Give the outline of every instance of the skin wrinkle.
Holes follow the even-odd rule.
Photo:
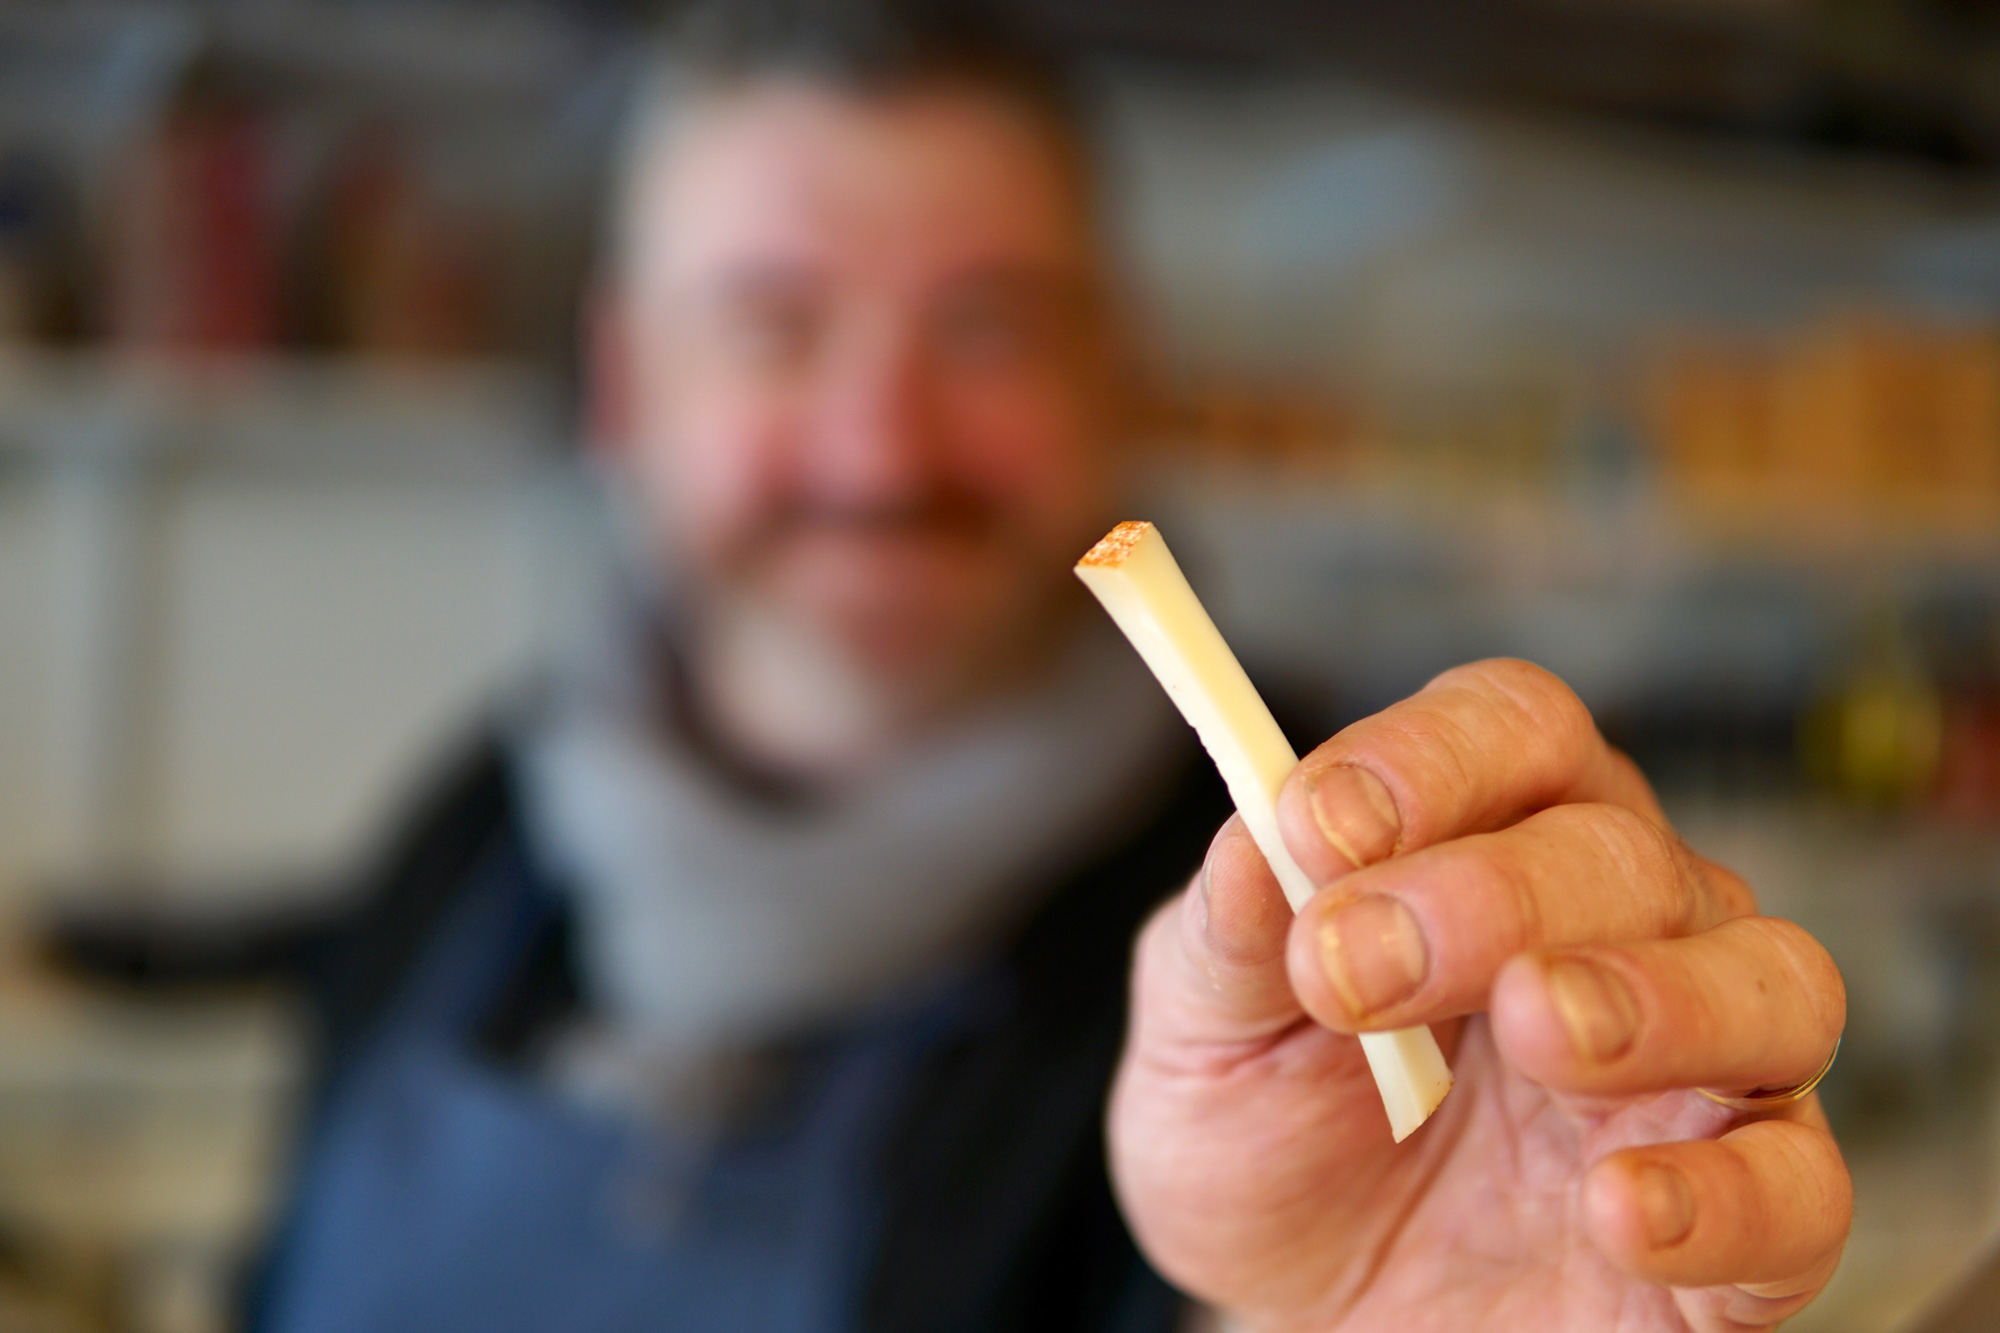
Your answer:
[[[1520,1105],[1502,1107],[1498,1120],[1513,1146],[1513,1178],[1521,1187],[1505,1191],[1517,1207],[1524,1197],[1536,1197],[1548,1192],[1541,1181],[1528,1179],[1524,1167],[1527,1156],[1519,1147],[1528,1136],[1548,1136],[1567,1145],[1563,1156],[1588,1156],[1573,1124],[1553,1101],[1515,1089]],[[1595,1286],[1603,1283],[1607,1265],[1601,1256],[1572,1232],[1562,1262],[1565,1275],[1544,1285],[1554,1288],[1565,1285]],[[1481,1266],[1503,1271],[1515,1257],[1511,1251],[1490,1253],[1459,1249],[1449,1267],[1457,1284],[1462,1286],[1466,1261],[1477,1261]],[[1657,1329],[1657,1305],[1641,1301],[1642,1328]],[[1506,1327],[1504,1320],[1496,1325],[1492,1320],[1504,1310],[1482,1305],[1480,1327]],[[1623,1320],[1633,1309],[1621,1295],[1612,1317]],[[1504,1309],[1523,1302],[1531,1306],[1539,1300],[1516,1293]],[[1572,1193],[1565,1184],[1561,1191],[1561,1211],[1568,1213]],[[1452,1315],[1455,1321],[1437,1327],[1466,1328],[1459,1314]],[[1482,1057],[1490,1059],[1494,1054],[1489,1046],[1482,1049]],[[1494,1095],[1507,1097],[1506,1091],[1495,1088]]]
[[[1772,1224],[1770,1201],[1768,1193],[1757,1188],[1758,1182],[1757,1173],[1740,1155],[1733,1158],[1740,1183],[1740,1196],[1750,1201],[1746,1205],[1739,1204],[1737,1214],[1738,1226],[1750,1235],[1766,1235]],[[1776,1146],[1779,1155],[1796,1159],[1798,1155],[1786,1139],[1781,1139]]]
[[[1795,993],[1807,997],[1808,1003],[1818,1010],[1815,1015],[1824,1044],[1829,1047],[1840,1037],[1845,1025],[1845,1003],[1844,982],[1837,969],[1799,949],[1791,930],[1780,930],[1776,937],[1781,941],[1780,956]]]
[[[1155,913],[1162,919],[1159,930],[1177,929],[1183,946],[1176,953],[1183,961],[1195,954],[1210,994],[1232,1009],[1231,994],[1237,988],[1225,979],[1220,963],[1240,972],[1282,961],[1285,929],[1292,915],[1272,885],[1262,898],[1261,916],[1277,936],[1277,948],[1260,954],[1250,939],[1254,931],[1238,932],[1243,938],[1226,942],[1214,926],[1214,900],[1208,893],[1183,895],[1193,900],[1171,899]],[[1205,891],[1210,887],[1209,866],[1215,850],[1212,846],[1210,856],[1204,860],[1200,882]],[[1171,927],[1163,918],[1177,916]],[[1196,938],[1191,943],[1187,937],[1191,928]],[[1246,922],[1256,919],[1252,914],[1243,914]],[[1146,931],[1140,932],[1142,946]]]
[[[1494,1173],[1489,1192],[1504,1199],[1510,1209],[1518,1209],[1526,1199],[1548,1195],[1550,1182],[1536,1172],[1536,1149],[1555,1148],[1557,1157],[1574,1156],[1577,1140],[1575,1128],[1559,1115],[1549,1098],[1525,1094],[1525,1089],[1496,1087],[1490,1089],[1484,1099],[1496,1108],[1493,1131],[1503,1146],[1505,1170]],[[1504,1263],[1516,1260],[1526,1242],[1518,1229],[1507,1229],[1487,1238],[1498,1243],[1480,1247],[1474,1252],[1489,1262]],[[1493,1060],[1490,1024],[1487,1028],[1487,1041],[1481,1052],[1484,1059]]]
[[[1501,673],[1481,673],[1474,676],[1474,683],[1462,691],[1475,705],[1499,703],[1513,725],[1508,729],[1516,743],[1536,744],[1543,765],[1552,770],[1551,777],[1563,771],[1562,757],[1572,750],[1560,733],[1570,729],[1562,725],[1567,719],[1557,717],[1554,729],[1550,725],[1551,719],[1539,716],[1536,710],[1495,676]],[[1552,781],[1550,785],[1559,791],[1575,781],[1573,775],[1568,782]],[[1547,763],[1552,757],[1556,763]]]
[[[1198,875],[1197,887],[1198,891],[1194,903],[1188,910],[1197,914],[1195,925],[1198,932],[1206,938],[1209,933],[1212,905],[1210,897],[1210,858],[1205,857]],[[1203,969],[1209,981],[1211,991],[1218,996],[1223,993],[1223,985],[1213,959],[1205,954],[1203,960]]]
[[[1634,884],[1667,884],[1672,894],[1669,908],[1659,925],[1670,938],[1695,934],[1710,924],[1694,869],[1680,854],[1680,840],[1644,817],[1616,806],[1591,806],[1595,818],[1585,821],[1621,872],[1622,882]]]
[[[1691,1008],[1683,1008],[1675,1014],[1674,1029],[1690,1038],[1686,1044],[1690,1049],[1705,1050],[1726,1039],[1725,1033],[1720,1030],[1720,1015],[1704,1002]],[[1645,1017],[1659,1010],[1659,998],[1651,986],[1635,987],[1642,1014],[1642,1026],[1646,1026]],[[1645,977],[1644,970],[1636,966],[1630,956],[1622,951],[1616,956],[1628,981]],[[1689,980],[1694,994],[1702,995],[1712,987],[1712,976]]]
[[[1526,1160],[1522,1148],[1522,1127],[1513,1115],[1502,1115],[1499,1120],[1503,1128],[1508,1174],[1515,1179],[1525,1175],[1524,1164]],[[1531,1117],[1537,1118],[1542,1114],[1554,1111],[1552,1100],[1543,1102],[1542,1107],[1531,1113]]]
[[[1459,691],[1471,706],[1464,711],[1476,712],[1497,702],[1512,724],[1505,729],[1512,747],[1532,758],[1524,766],[1541,775],[1542,783],[1527,794],[1521,808],[1538,809],[1550,804],[1563,792],[1577,784],[1580,774],[1575,772],[1576,760],[1564,761],[1570,747],[1551,738],[1546,722],[1541,719],[1514,694],[1502,688],[1459,687]],[[1480,677],[1481,684],[1486,684],[1488,678]]]
[[[1399,729],[1417,754],[1432,756],[1434,765],[1450,772],[1438,786],[1451,793],[1454,804],[1463,800],[1466,793],[1478,784],[1465,756],[1479,753],[1473,735],[1453,716],[1443,709],[1430,709],[1408,720]],[[1410,831],[1407,825],[1395,844],[1399,853],[1407,847]],[[1424,822],[1436,824],[1436,811],[1427,811],[1431,818]],[[1428,735],[1418,725],[1419,721],[1428,725]],[[1398,801],[1399,810],[1404,802]]]
[[[1698,860],[1685,853],[1685,844],[1644,817],[1620,806],[1596,805],[1584,807],[1557,807],[1576,811],[1589,838],[1617,870],[1609,879],[1621,885],[1656,885],[1664,882],[1672,889],[1673,899],[1661,916],[1633,922],[1633,929],[1644,934],[1663,929],[1670,938],[1698,934],[1725,916],[1706,887]]]
[[[1600,744],[1594,719],[1576,694],[1547,671],[1513,659],[1503,659],[1467,669],[1474,677],[1504,697],[1514,708],[1526,728],[1544,735],[1557,727],[1568,733],[1556,751],[1594,756],[1593,740]],[[1553,708],[1546,710],[1536,706],[1537,702],[1553,702]],[[1528,689],[1519,688],[1522,681],[1534,682]]]
[[[1589,711],[1575,693],[1552,676],[1530,664],[1504,661],[1454,669],[1437,679],[1464,671],[1490,687],[1526,719],[1526,729],[1539,739],[1547,740],[1550,720],[1541,716],[1523,692],[1510,687],[1509,677],[1536,682],[1528,694],[1555,701],[1556,719],[1574,734],[1556,747],[1556,754],[1583,752],[1587,757],[1572,779],[1549,793],[1545,804],[1552,805],[1583,799],[1637,799],[1646,808],[1640,813],[1656,823],[1665,819],[1642,774],[1628,756],[1605,743]],[[1487,667],[1506,668],[1487,671]]]
[[[1501,883],[1513,900],[1514,936],[1508,943],[1506,952],[1510,957],[1544,939],[1540,895],[1532,873],[1519,856],[1503,852],[1498,858]]]
[[[1179,1039],[1171,1042],[1136,1044],[1141,1060],[1165,1076],[1177,1078],[1213,1076],[1229,1077],[1241,1066],[1252,1063],[1286,1041],[1302,1028],[1316,1025],[1302,1012],[1282,1025],[1257,1036],[1225,1041]],[[1152,931],[1168,929],[1164,917],[1187,910],[1179,899],[1173,899],[1156,911],[1135,942],[1130,965],[1133,1022],[1144,1012],[1140,999],[1149,982],[1148,971],[1153,964],[1147,957],[1146,943]],[[1218,995],[1226,994],[1227,988],[1204,953],[1202,962],[1203,974]],[[1163,1050],[1195,1054],[1202,1057],[1184,1063],[1161,1058]]]
[[[1693,934],[1734,918],[1755,913],[1754,902],[1745,911],[1731,891],[1728,881],[1713,871],[1718,869],[1696,854],[1677,833],[1663,829],[1672,855],[1681,868],[1684,880],[1699,903],[1701,909],[1687,933]]]
[[[1841,1251],[1835,1251],[1830,1257],[1800,1276],[1766,1284],[1749,1283],[1737,1284],[1723,1289],[1733,1302],[1740,1296],[1743,1300],[1756,1303],[1759,1310],[1780,1308],[1795,1302],[1801,1303],[1820,1288],[1831,1276],[1841,1257]]]
[[[1827,1178],[1815,1169],[1815,1164],[1807,1150],[1808,1143],[1826,1141],[1837,1150],[1837,1145],[1830,1144],[1831,1136],[1816,1126],[1804,1126],[1814,1137],[1809,1138],[1797,1132],[1787,1132],[1776,1136],[1780,1143],[1779,1151],[1792,1159],[1792,1174],[1819,1183],[1823,1196]],[[1821,1197],[1817,1211],[1823,1213],[1835,1206],[1840,1200],[1833,1198]],[[1785,1279],[1774,1279],[1775,1283]]]
[[[1721,915],[1684,844],[1677,835],[1633,812],[1621,811],[1620,816],[1627,828],[1636,831],[1637,853],[1642,863],[1662,876],[1673,886],[1673,906],[1665,933],[1670,938],[1690,936],[1719,921]]]
[[[1213,953],[1221,962],[1241,967],[1253,967],[1281,956],[1283,951],[1282,934],[1280,930],[1278,948],[1267,954],[1259,955],[1248,937],[1254,935],[1254,929],[1240,932],[1218,931],[1215,927],[1214,902],[1212,898],[1205,900],[1206,908],[1199,926],[1199,937],[1206,946],[1205,953]],[[1246,925],[1250,923],[1249,915],[1244,913]],[[1290,913],[1287,908],[1285,918],[1289,921]]]
[[[1472,1118],[1463,1112],[1433,1118],[1433,1133],[1425,1140],[1426,1160],[1414,1188],[1407,1190],[1403,1201],[1360,1267],[1352,1286],[1355,1295],[1343,1302],[1339,1318],[1344,1319],[1361,1302],[1362,1294],[1371,1290],[1388,1263],[1392,1251],[1408,1230],[1418,1209],[1427,1197],[1432,1186],[1451,1158],[1453,1148],[1469,1129]]]
[[[1631,808],[1657,824],[1672,827],[1638,765],[1620,749],[1607,743],[1600,735],[1595,738],[1597,756],[1583,781],[1588,784],[1564,795],[1565,800],[1595,799]]]
[[[1719,892],[1730,916],[1747,916],[1760,914],[1760,906],[1754,890],[1742,877],[1732,870],[1692,852],[1705,875],[1713,882],[1721,885]]]
[[[1778,1299],[1761,1298],[1733,1287],[1699,1289],[1690,1293],[1692,1297],[1705,1298],[1708,1309],[1714,1312],[1712,1316],[1699,1322],[1698,1326],[1729,1328],[1773,1328],[1810,1304],[1810,1293]],[[1831,1266],[1816,1270],[1814,1293],[1833,1275]]]
[[[1317,1026],[1309,1017],[1302,1016],[1286,1026],[1262,1037],[1233,1042],[1211,1041],[1176,1042],[1172,1048],[1175,1052],[1193,1057],[1185,1060],[1167,1060],[1159,1050],[1148,1052],[1141,1058],[1147,1066],[1167,1078],[1182,1080],[1224,1080],[1237,1077],[1250,1067],[1266,1062],[1304,1029]]]
[[[1505,1115],[1503,1122],[1507,1130],[1510,1153],[1515,1177],[1525,1179],[1530,1159],[1524,1149],[1525,1142],[1530,1135],[1563,1144],[1571,1157],[1584,1156],[1582,1137],[1564,1116],[1556,1098],[1543,1097],[1529,1106],[1525,1115],[1516,1112]]]
[[[1278,1194],[1265,1211],[1282,1215],[1310,1198],[1316,1191],[1312,1181],[1287,1177],[1283,1180],[1287,1190]],[[1396,1164],[1389,1158],[1379,1158],[1358,1165],[1365,1176],[1379,1177],[1397,1172]],[[1277,1127],[1268,1127],[1273,1142],[1258,1151],[1282,1151],[1287,1135],[1300,1131],[1297,1125],[1281,1125]],[[1272,1060],[1281,1060],[1296,1042],[1275,1043],[1269,1055]],[[1318,1038],[1324,1040],[1339,1040],[1334,1034],[1315,1029]],[[1246,1067],[1235,1072],[1246,1077],[1259,1072]],[[1224,1097],[1239,1095],[1226,1088],[1221,1090]],[[1311,1320],[1307,1326],[1319,1327],[1318,1320]],[[1216,1090],[1210,1089],[1202,1092],[1204,1096]],[[1309,1021],[1298,1026],[1312,1027]],[[1344,1300],[1336,1302],[1336,1306],[1348,1303]],[[1365,1182],[1357,1179],[1356,1186]]]
[[[1713,922],[1724,921],[1745,913],[1739,912],[1726,883],[1719,874],[1713,873],[1709,864],[1676,836],[1677,856],[1682,859],[1697,891],[1707,904],[1707,919]]]

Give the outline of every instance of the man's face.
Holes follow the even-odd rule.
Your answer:
[[[808,634],[885,688],[932,695],[961,690],[1043,627],[1074,559],[1103,519],[1106,371],[1097,262],[1079,196],[1048,136],[1021,111],[976,93],[942,91],[873,98],[799,84],[767,83],[703,103],[636,181],[624,287],[614,305],[624,448],[648,523],[707,608],[752,607]]]

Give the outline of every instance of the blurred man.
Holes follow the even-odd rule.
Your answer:
[[[756,0],[701,8],[642,117],[628,158],[616,256],[595,309],[595,435],[632,513],[642,575],[586,646],[428,804],[364,910],[318,963],[329,1068],[258,1307],[266,1330],[1170,1329],[1192,1314],[1178,1287],[1255,1328],[1733,1329],[1774,1324],[1825,1283],[1847,1228],[1847,1176],[1813,1100],[1783,1094],[1823,1066],[1843,1021],[1839,978],[1808,936],[1756,914],[1747,888],[1680,846],[1642,781],[1557,680],[1518,662],[1465,667],[1314,751],[1284,795],[1287,840],[1325,889],[1295,922],[1201,757],[1129,654],[1082,604],[1067,567],[1111,519],[1109,447],[1118,434],[1118,360],[1077,117],[1058,71],[1029,44],[970,11],[889,0]],[[1460,1082],[1433,1124],[1394,1148],[1351,1031],[1438,1022]],[[1106,1173],[1105,1098],[1118,1064],[1131,943],[1147,916],[1109,1133],[1123,1216]],[[1697,1090],[1778,1089],[1744,1112]]]

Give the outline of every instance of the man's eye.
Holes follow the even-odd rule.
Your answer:
[[[1006,306],[981,304],[954,308],[942,312],[935,327],[936,349],[946,361],[975,366],[998,366],[1015,364],[1039,356],[1046,340],[1042,323],[1023,310]]]
[[[746,368],[773,373],[800,369],[812,358],[820,339],[821,321],[814,311],[793,307],[768,307],[734,311],[725,319],[720,345],[734,360]]]

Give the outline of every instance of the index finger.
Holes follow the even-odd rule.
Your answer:
[[[1586,707],[1560,678],[1528,662],[1494,658],[1447,671],[1409,698],[1340,732],[1306,757],[1285,784],[1278,802],[1279,823],[1290,851],[1314,882],[1324,884],[1360,867],[1457,837],[1499,829],[1552,805],[1581,801],[1620,805],[1664,823],[1660,807],[1634,764],[1604,741]]]

